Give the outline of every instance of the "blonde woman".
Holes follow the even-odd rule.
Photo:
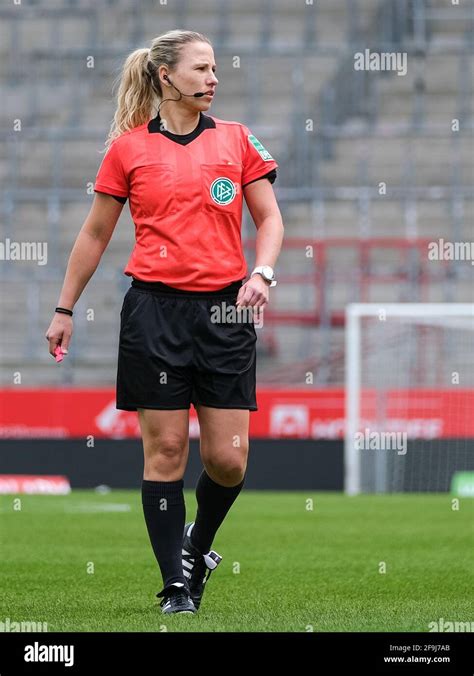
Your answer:
[[[281,246],[284,227],[272,187],[278,164],[244,124],[206,115],[216,94],[218,82],[212,44],[206,36],[192,31],[172,30],[154,39],[150,48],[137,49],[125,60],[118,92],[118,105],[106,144],[107,150],[96,177],[94,202],[73,247],[57,307],[46,336],[51,355],[67,354],[72,334],[72,310],[102,257],[127,198],[135,227],[136,243],[123,273],[133,278],[121,311],[117,382],[117,409],[138,411],[144,451],[142,498],[145,521],[164,585],[159,594],[163,613],[195,613],[200,606],[205,583],[222,558],[210,548],[217,531],[244,484],[248,452],[249,412],[256,410],[256,332],[252,320],[239,321],[245,310],[259,313],[268,302],[270,287],[276,284],[273,271]],[[183,480],[189,449],[189,404],[196,406],[200,427],[200,452],[204,468],[196,486],[197,514],[193,522],[185,523]],[[256,265],[249,277],[241,243],[242,200],[244,196],[257,229]]]

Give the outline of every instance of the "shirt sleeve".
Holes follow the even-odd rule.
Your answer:
[[[251,132],[248,128],[243,125],[242,128],[245,139],[245,150],[243,160],[242,183],[242,188],[257,179],[266,177],[275,180],[276,174],[271,173],[279,166],[266,148],[262,144]],[[270,176],[265,175],[270,174]]]
[[[254,179],[246,183],[244,187],[254,182],[265,178],[269,180],[271,184],[273,184],[277,177],[277,172],[275,168],[268,173],[264,175]]]
[[[101,192],[126,199],[129,195],[129,184],[128,179],[124,170],[116,142],[112,142],[103,158],[102,162],[97,173],[94,188],[94,192]]]

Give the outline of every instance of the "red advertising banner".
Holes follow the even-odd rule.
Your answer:
[[[84,438],[88,436],[119,439],[140,436],[137,412],[119,411],[115,406],[115,391],[111,389],[25,389],[10,388],[0,390],[0,438]],[[344,433],[344,390],[340,388],[329,389],[259,389],[257,394],[258,412],[251,412],[250,435],[254,438],[292,438],[333,439],[342,438]],[[474,438],[474,390],[461,390],[454,388],[450,390],[400,390],[385,392],[383,398],[383,428],[388,431],[406,431],[409,438]],[[380,421],[380,396],[376,399],[373,392],[364,392],[361,409],[362,418],[360,427],[380,428],[380,422],[376,423],[375,410]],[[196,411],[190,407],[190,438],[199,438],[199,426]]]
[[[42,494],[63,495],[71,493],[70,483],[67,477],[54,475],[49,476],[45,475],[8,475],[4,474],[0,476],[0,494]]]

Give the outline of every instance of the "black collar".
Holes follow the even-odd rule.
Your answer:
[[[148,129],[149,133],[160,133],[162,134],[171,140],[184,145],[188,144],[196,138],[206,129],[217,128],[214,120],[200,112],[200,118],[197,127],[190,133],[182,135],[176,134],[161,128],[161,118],[159,112],[148,124]]]

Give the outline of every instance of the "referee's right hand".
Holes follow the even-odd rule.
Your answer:
[[[55,357],[54,351],[58,345],[60,345],[64,354],[67,354],[69,345],[73,331],[73,322],[72,317],[63,313],[55,313],[45,336],[49,343],[49,352],[54,359]]]

